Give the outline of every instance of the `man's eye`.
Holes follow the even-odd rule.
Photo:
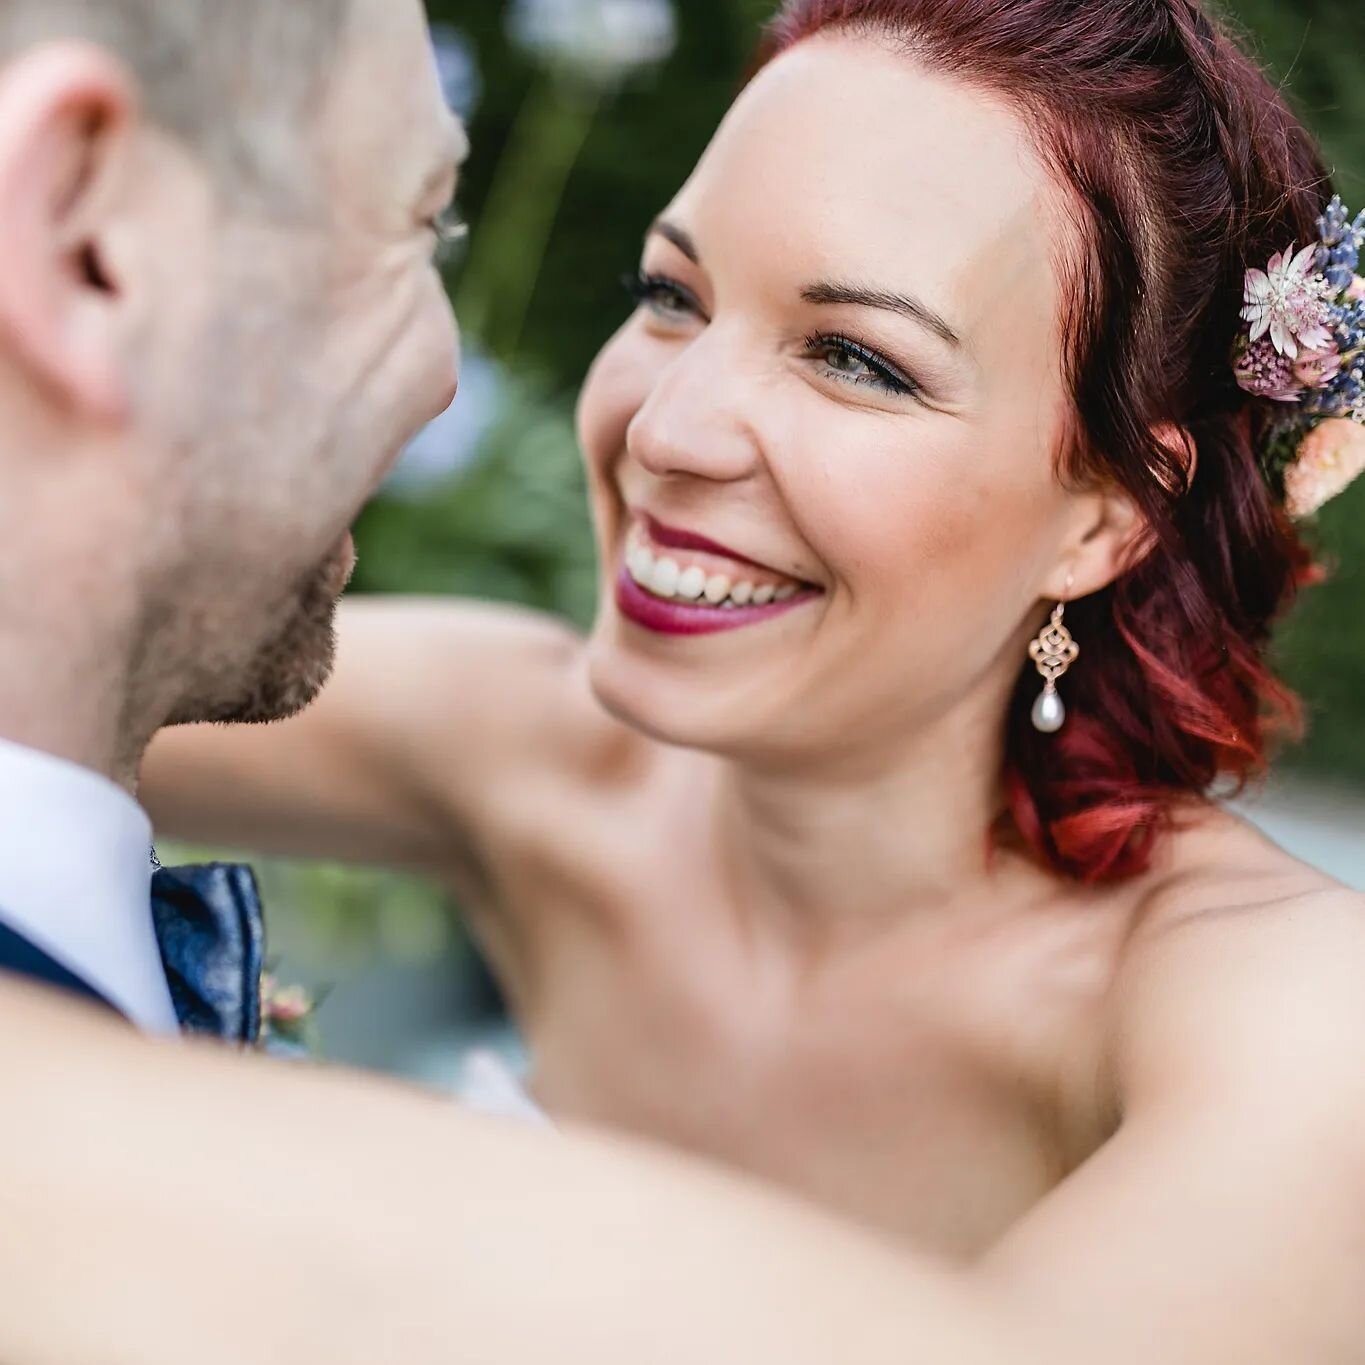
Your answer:
[[[453,205],[428,222],[435,239],[434,258],[437,264],[443,266],[455,263],[463,253],[468,237],[469,227],[462,219],[457,209]]]
[[[699,315],[701,310],[694,296],[680,284],[664,276],[644,274],[627,277],[624,282],[628,291],[638,306],[647,307],[657,316],[666,321],[676,321],[691,315]]]

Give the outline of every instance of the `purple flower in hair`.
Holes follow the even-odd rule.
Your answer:
[[[1278,351],[1265,337],[1246,345],[1236,364],[1236,378],[1241,388],[1255,396],[1280,402],[1297,402],[1305,392],[1306,385],[1296,372],[1295,362]]]

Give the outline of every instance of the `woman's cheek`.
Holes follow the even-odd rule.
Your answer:
[[[642,336],[636,320],[632,319],[624,325],[598,355],[587,376],[578,407],[578,431],[581,447],[590,468],[599,472],[611,466],[623,453],[630,424],[647,399],[660,367],[657,344]]]
[[[840,450],[839,473],[827,471],[815,504],[820,527],[811,532],[830,547],[830,558],[842,561],[849,578],[876,581],[878,594],[905,590],[908,580],[922,579],[962,564],[982,564],[982,555],[999,541],[997,492],[987,479],[960,472],[974,468],[967,449],[935,448],[922,433],[881,450],[851,448],[847,441],[831,443]]]

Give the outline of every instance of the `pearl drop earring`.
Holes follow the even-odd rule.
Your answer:
[[[1030,645],[1029,653],[1044,681],[1044,687],[1031,712],[1032,723],[1039,732],[1049,734],[1057,733],[1065,723],[1067,712],[1056,685],[1080,655],[1080,647],[1064,624],[1066,602],[1059,602],[1052,614],[1050,623]],[[1072,586],[1068,579],[1067,591]]]

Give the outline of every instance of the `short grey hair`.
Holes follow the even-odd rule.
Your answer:
[[[325,92],[327,76],[335,62],[353,0],[0,0],[0,62],[36,43],[61,38],[83,39],[104,47],[125,63],[139,80],[150,119],[191,147],[220,176],[271,182],[279,178],[282,149],[306,129]]]

